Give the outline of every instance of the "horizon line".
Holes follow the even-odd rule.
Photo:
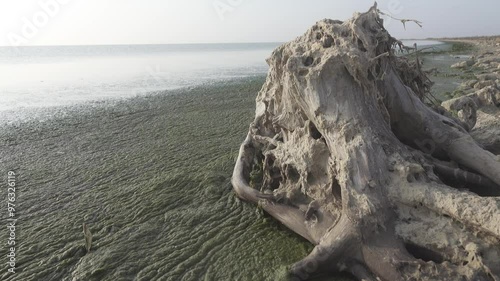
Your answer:
[[[20,47],[68,47],[91,46],[150,46],[173,45],[205,45],[228,44],[282,44],[288,42],[273,41],[262,41],[258,42],[206,42],[184,43],[128,43],[110,44],[106,43],[92,44],[72,44],[50,45],[23,45],[19,46],[5,45],[0,45],[0,47],[11,47],[15,48]],[[470,36],[448,37],[438,37],[416,38],[398,38],[398,40],[437,40],[435,41],[450,39],[464,39],[477,38],[500,37],[500,33],[496,35],[478,35]]]

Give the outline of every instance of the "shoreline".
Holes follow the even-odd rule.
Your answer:
[[[431,89],[431,94],[440,102],[450,99],[444,93],[452,91],[457,87],[458,87],[463,80],[462,73],[449,67],[462,59],[462,57],[472,56],[473,52],[472,46],[468,44],[465,47],[462,43],[443,41],[439,42],[443,42],[444,46],[437,50],[428,50],[420,54],[419,57],[423,65],[423,70],[428,72],[429,77],[434,83]]]
[[[480,82],[486,80],[491,80],[495,82],[492,86],[498,89],[500,85],[498,80],[500,71],[500,36],[489,36],[491,37],[463,38],[450,39],[450,42],[461,44],[459,46],[467,51],[468,56],[458,57],[459,61],[449,67],[459,72],[462,83],[453,91],[447,94],[448,98],[454,98],[465,95],[484,88],[483,86],[477,85],[472,81]],[[489,79],[484,79],[487,75]]]
[[[16,171],[17,202],[21,206],[16,210],[21,230],[16,237],[21,243],[16,253],[17,263],[16,275],[1,275],[2,280],[87,280],[91,281],[120,280],[151,280],[161,278],[168,280],[199,280],[202,275],[211,280],[249,280],[254,277],[260,280],[277,280],[286,273],[285,267],[306,255],[311,246],[248,204],[244,204],[233,196],[230,180],[237,150],[254,116],[255,97],[264,82],[263,77],[244,82],[235,82],[185,90],[176,95],[150,95],[120,102],[116,106],[91,108],[82,113],[61,115],[43,122],[34,121],[10,126],[0,130],[0,139],[5,149],[0,150],[0,171]],[[87,225],[93,236],[92,250],[86,254],[82,223]],[[256,240],[252,237],[267,237]]]
[[[106,110],[112,110],[115,108],[126,107],[127,104],[134,104],[142,102],[148,99],[163,98],[186,94],[198,94],[207,89],[213,89],[219,87],[227,87],[234,86],[239,84],[243,85],[247,83],[251,84],[258,80],[265,80],[266,74],[243,77],[231,78],[222,80],[206,82],[199,85],[180,87],[178,88],[147,92],[143,94],[139,93],[133,96],[123,97],[115,97],[103,99],[83,101],[60,105],[46,106],[21,107],[8,110],[4,110],[0,111],[0,127],[19,125],[32,122],[47,122],[55,119],[59,119],[69,117],[73,115],[91,115],[95,112]]]

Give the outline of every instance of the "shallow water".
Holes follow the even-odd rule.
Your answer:
[[[284,228],[260,211],[256,206],[242,202],[233,195],[230,178],[240,142],[244,139],[254,113],[254,99],[263,82],[262,77],[223,83],[219,85],[135,98],[108,105],[104,103],[90,108],[79,107],[60,109],[67,112],[44,121],[33,120],[20,124],[3,125],[0,129],[1,157],[0,171],[15,170],[18,175],[18,272],[15,276],[5,275],[7,264],[2,264],[2,280],[251,280],[285,280],[286,267],[304,257],[313,248],[308,242]],[[85,254],[82,223],[88,225],[94,237],[91,253]],[[344,280],[342,277],[323,280]]]
[[[439,72],[430,74],[429,77],[434,83],[433,87],[431,88],[431,92],[435,98],[441,101],[449,99],[449,96],[446,95],[447,92],[453,92],[463,82],[474,78],[472,74],[467,75],[462,71],[458,69],[454,69],[450,67],[452,65],[470,58],[473,52],[473,49],[459,52],[452,51],[453,43],[446,42],[446,43],[440,45],[435,49],[429,50],[433,52],[426,53],[421,57],[423,64],[423,70],[429,70],[435,68]]]

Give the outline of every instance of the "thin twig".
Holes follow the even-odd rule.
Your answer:
[[[377,55],[377,56],[370,59],[370,61],[372,61],[376,60],[381,57],[389,56],[391,54],[388,52],[384,52],[386,53],[383,53],[379,55]]]
[[[418,26],[422,28],[422,22],[417,20],[411,19],[402,19],[396,18],[389,14],[387,14],[379,10],[378,9],[378,13],[385,15],[395,20],[401,21],[403,25],[405,30],[406,30],[406,22],[413,22],[418,25]]]

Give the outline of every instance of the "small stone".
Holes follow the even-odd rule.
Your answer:
[[[477,108],[477,104],[471,97],[467,96],[456,98],[448,100],[442,103],[443,107],[452,112],[456,112],[458,119],[464,123],[468,128],[465,129],[471,130],[475,126],[477,118],[477,114],[476,112]]]
[[[486,81],[490,80],[494,81],[495,80],[500,79],[500,74],[496,73],[489,73],[485,74],[480,74],[476,75],[476,78],[481,81]]]
[[[470,88],[474,87],[474,85],[479,81],[477,80],[469,80],[463,83]]]
[[[494,81],[490,80],[485,80],[487,81],[480,81],[474,85],[474,88],[477,89],[482,89],[486,87],[492,86],[496,86],[496,83]]]
[[[467,66],[467,64],[464,60],[463,62],[459,62],[452,65],[451,68],[454,68],[459,69],[466,68]]]
[[[476,103],[479,107],[484,106],[491,105],[495,105],[500,102],[497,98],[497,97],[500,93],[500,91],[494,86],[488,86],[472,94],[468,95],[468,97],[475,99]]]

